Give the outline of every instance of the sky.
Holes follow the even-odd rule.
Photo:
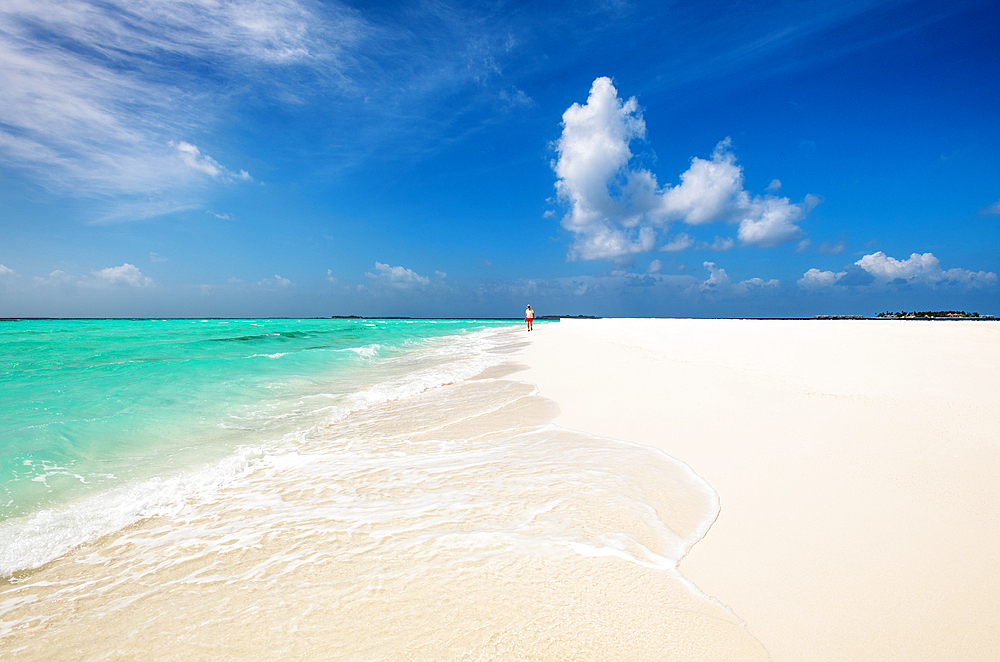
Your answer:
[[[0,317],[313,317],[338,315],[440,317],[518,317],[529,302],[539,314],[653,317],[808,317],[821,314],[873,315],[886,310],[963,310],[1000,315],[1000,3],[991,0],[920,1],[484,2],[351,2],[296,0],[4,0],[0,19]]]

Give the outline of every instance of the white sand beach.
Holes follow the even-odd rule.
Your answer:
[[[680,571],[704,591],[730,607],[777,662],[857,660],[996,660],[1000,655],[1000,469],[1000,324],[978,322],[638,320],[569,320],[537,326],[520,358],[531,368],[519,375],[560,406],[556,425],[657,447],[688,464],[720,493],[721,512],[716,523],[680,564]]]

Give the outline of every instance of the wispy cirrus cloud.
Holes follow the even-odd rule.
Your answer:
[[[485,8],[432,3],[389,11],[362,11],[337,0],[184,0],[166,3],[155,0],[9,0],[0,11],[0,87],[5,93],[0,109],[0,167],[24,173],[32,181],[62,196],[116,201],[100,221],[142,218],[197,206],[204,187],[250,180],[250,174],[236,156],[221,153],[232,142],[209,139],[245,105],[263,103],[312,118],[320,112],[330,130],[323,142],[324,155],[339,168],[365,161],[389,143],[395,151],[438,149],[476,129],[467,122],[470,107],[485,110],[483,124],[494,114],[530,107],[534,103],[526,92],[504,79],[503,65],[517,47],[516,30]]]
[[[645,138],[646,126],[634,96],[623,102],[609,77],[595,79],[585,104],[574,103],[563,115],[563,131],[555,146],[559,158],[551,164],[557,176],[556,189],[560,200],[569,208],[561,223],[576,236],[567,256],[571,259],[624,259],[631,255],[655,250],[660,231],[676,220],[694,226],[720,222],[738,225],[737,236],[743,246],[770,247],[793,241],[804,234],[798,224],[820,199],[808,194],[801,203],[792,203],[789,198],[773,195],[781,183],[774,179],[769,193],[756,196],[745,190],[742,165],[738,165],[729,139],[719,142],[709,159],[693,157],[689,169],[680,175],[680,184],[661,186],[652,172],[632,164],[631,142]],[[660,250],[678,251],[696,244],[683,232],[664,244]],[[732,246],[731,240],[717,238],[715,245],[698,246],[722,251]]]
[[[170,146],[175,148],[182,161],[188,168],[205,174],[217,180],[242,181],[252,181],[252,178],[246,170],[241,170],[237,172],[233,172],[208,155],[202,154],[198,147],[182,140],[176,144],[171,140]],[[228,216],[223,215],[227,220]]]
[[[151,196],[167,211],[187,204],[183,193],[204,183],[204,175],[214,180],[250,180],[245,170],[231,170],[201,152],[188,137],[211,125],[231,90],[249,84],[259,89],[276,69],[323,61],[325,71],[336,70],[337,53],[357,36],[360,28],[349,12],[316,14],[314,7],[292,0],[263,3],[250,0],[220,3],[203,0],[169,3],[152,1],[10,0],[0,14],[0,83],[5,99],[0,106],[0,165],[29,173],[35,181],[58,192],[78,197]]]

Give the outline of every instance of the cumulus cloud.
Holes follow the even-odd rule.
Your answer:
[[[713,262],[705,261],[702,266],[710,272],[709,278],[702,282],[699,287],[704,292],[722,295],[728,294],[743,295],[756,291],[778,288],[780,284],[779,280],[775,279],[766,280],[756,277],[733,283],[723,268],[719,267]]]
[[[628,182],[627,166],[633,155],[628,146],[633,139],[645,137],[645,125],[638,111],[638,102],[634,97],[625,102],[621,101],[610,79],[603,77],[595,80],[585,105],[575,103],[563,114],[563,131],[555,147],[560,157],[552,164],[557,176],[556,188],[558,197],[571,207],[562,220],[563,226],[578,236],[570,252],[571,259],[578,257],[584,259],[615,258],[652,249],[656,234],[648,227],[644,238],[635,229],[642,212],[630,213],[627,203],[620,194],[620,187]],[[618,188],[619,196],[611,195]]]
[[[662,261],[658,259],[653,259],[650,263],[647,270],[648,273],[658,273],[662,270],[663,266]]]
[[[840,272],[824,271],[814,268],[809,270],[797,282],[801,289],[814,291],[836,286],[841,287],[860,285],[876,287],[884,287],[905,285],[944,286],[961,286],[972,289],[997,284],[997,276],[994,272],[974,271],[958,268],[942,269],[939,259],[929,252],[922,254],[914,253],[906,260],[899,260],[879,251],[863,257]],[[865,278],[859,280],[858,272],[864,273]]]
[[[89,275],[74,275],[60,269],[55,270],[43,277],[33,277],[32,282],[37,286],[56,286],[64,288],[73,288],[78,287],[94,289],[106,289],[114,287],[123,287],[146,288],[156,285],[153,279],[144,275],[135,265],[124,262],[122,266],[91,270]]]
[[[762,247],[770,247],[790,242],[802,236],[803,232],[796,224],[814,207],[819,203],[819,197],[807,194],[802,204],[792,204],[788,198],[780,198],[769,195],[763,197],[755,196],[752,200],[744,190],[738,197],[739,210],[736,215],[739,225],[737,236],[743,245]]]
[[[739,225],[737,236],[744,246],[770,247],[797,239],[803,234],[797,224],[820,199],[810,195],[799,205],[774,194],[781,182],[773,181],[766,196],[752,195],[744,189],[743,167],[738,165],[729,138],[719,143],[709,159],[693,157],[689,169],[680,175],[680,184],[660,186],[653,172],[633,165],[632,141],[646,138],[646,126],[634,96],[623,102],[609,77],[595,79],[585,104],[574,103],[563,115],[562,134],[554,146],[559,157],[551,164],[557,176],[556,189],[559,199],[569,208],[561,223],[576,236],[568,254],[569,259],[624,259],[633,254],[652,250],[657,242],[657,232],[677,220],[693,226],[719,222]],[[663,250],[682,250],[684,233],[665,243]]]
[[[836,284],[846,273],[842,272],[838,273],[831,271],[822,271],[817,268],[811,268],[796,282],[800,288],[806,290],[817,290],[827,288]]]
[[[770,296],[781,287],[777,279],[750,278],[734,283],[723,269],[711,262],[705,262],[709,277],[704,279],[691,275],[658,272],[652,263],[646,273],[637,273],[624,269],[617,269],[592,275],[547,279],[521,279],[513,281],[488,281],[480,284],[475,293],[483,299],[493,301],[509,297],[515,301],[547,302],[546,307],[564,306],[582,298],[605,302],[638,301],[672,301],[676,304],[698,306],[706,302],[719,303],[729,301],[749,302],[757,298]]]
[[[724,237],[716,236],[711,244],[704,242],[698,242],[696,248],[700,250],[711,250],[719,252],[729,250],[733,248],[735,244],[734,240],[729,237]]]
[[[292,285],[292,282],[288,279],[275,274],[273,278],[265,278],[255,284],[258,285],[256,286],[268,289],[281,289],[286,288]]]
[[[80,279],[69,274],[62,270],[56,270],[50,272],[46,277],[34,277],[33,282],[37,285],[74,285],[78,283]]]
[[[901,281],[908,283],[920,283],[933,286],[938,284],[955,283],[974,287],[997,283],[996,273],[981,271],[976,272],[959,268],[943,270],[938,259],[931,253],[918,254],[914,252],[907,260],[900,260],[890,257],[880,251],[873,254],[865,256],[855,263],[874,277],[877,284],[895,283]]]
[[[679,233],[660,248],[661,251],[674,252],[682,251],[690,247],[695,244],[695,240],[685,233]]]
[[[155,284],[151,278],[143,275],[139,269],[134,265],[125,262],[122,266],[116,267],[110,267],[99,270],[95,270],[91,272],[96,280],[95,282],[98,286],[105,285],[121,285],[133,287],[149,287]]]
[[[393,266],[375,261],[376,273],[366,271],[365,275],[375,283],[390,287],[399,290],[407,290],[430,284],[430,278],[418,274],[412,270],[401,266]]]

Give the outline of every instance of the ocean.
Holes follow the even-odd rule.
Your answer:
[[[0,322],[0,653],[13,659],[552,660],[575,659],[767,659],[733,614],[686,582],[675,566],[719,513],[717,494],[685,465],[654,449],[559,428],[551,424],[558,408],[518,378],[517,349],[530,339],[518,323],[486,320],[19,320]]]

